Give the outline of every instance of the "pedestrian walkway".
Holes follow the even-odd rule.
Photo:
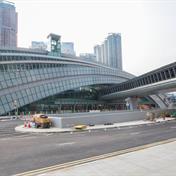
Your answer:
[[[124,154],[95,161],[66,168],[51,172],[47,172],[42,174],[38,174],[38,176],[175,176],[176,174],[176,169],[175,165],[176,157],[176,141],[170,143],[171,139],[168,143],[160,145],[159,145],[144,149]]]
[[[88,125],[86,129],[83,130],[92,130],[101,129],[105,129],[105,130],[109,128],[117,128],[129,126],[133,126],[149,124],[158,123],[166,121],[175,120],[175,118],[167,117],[165,119],[161,118],[156,119],[156,121],[143,120],[135,121],[125,122],[119,123],[115,123],[111,125],[101,125],[89,126]],[[75,127],[71,128],[59,128],[53,127],[45,129],[35,128],[28,128],[23,126],[25,125],[20,125],[15,128],[16,131],[21,132],[31,132],[36,133],[34,132],[41,133],[49,133],[66,132],[72,132],[79,131],[73,128]]]

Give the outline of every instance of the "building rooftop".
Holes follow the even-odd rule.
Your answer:
[[[47,37],[47,38],[52,37],[59,40],[61,37],[62,36],[52,33],[50,33]]]
[[[11,48],[7,47],[9,48],[5,47],[0,47],[0,53],[27,53],[36,54],[40,54],[47,55],[48,53],[48,51],[44,50],[27,48],[22,48],[16,47],[18,48],[14,47]]]
[[[8,5],[15,6],[15,3],[8,1],[4,0],[0,0],[0,5]]]

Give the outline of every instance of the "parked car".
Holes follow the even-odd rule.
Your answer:
[[[77,125],[73,127],[76,129],[81,130],[88,128],[87,127],[86,125]]]
[[[103,124],[105,125],[113,125],[115,123],[107,122],[105,123]]]
[[[87,125],[91,126],[95,126],[95,124],[91,123]]]
[[[35,124],[36,129],[37,128],[41,127],[42,128],[50,128],[51,126],[51,121],[48,117],[47,115],[41,114],[35,114],[34,116],[33,114],[32,122],[36,123]]]

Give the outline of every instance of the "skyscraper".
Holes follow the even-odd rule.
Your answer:
[[[3,0],[0,0],[0,47],[17,47],[17,14],[16,10],[15,5],[14,3]]]
[[[122,58],[121,43],[121,35],[116,33],[110,33],[107,38],[107,42],[108,58],[108,62],[111,67],[120,69],[121,71],[122,69]]]
[[[109,66],[110,66],[108,59],[109,55],[108,48],[108,41],[109,40],[105,39],[104,44],[104,58],[105,62],[104,63]]]
[[[95,47],[94,45],[94,54],[96,58],[96,61],[101,63],[102,62],[101,58],[102,60],[101,53],[101,46],[100,45],[96,45]]]
[[[103,45],[96,45],[94,48],[94,53],[96,57],[96,60],[101,63],[105,64],[113,68],[119,69],[122,70],[122,59],[121,42],[121,35],[117,33],[110,33],[107,38],[106,38],[102,44]]]

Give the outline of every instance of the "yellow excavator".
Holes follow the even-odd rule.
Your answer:
[[[33,115],[31,122],[32,121],[34,124],[35,122],[35,127],[37,128],[41,127],[39,128],[50,128],[52,123],[51,124],[51,120],[47,117],[49,116],[42,114],[37,114]]]

